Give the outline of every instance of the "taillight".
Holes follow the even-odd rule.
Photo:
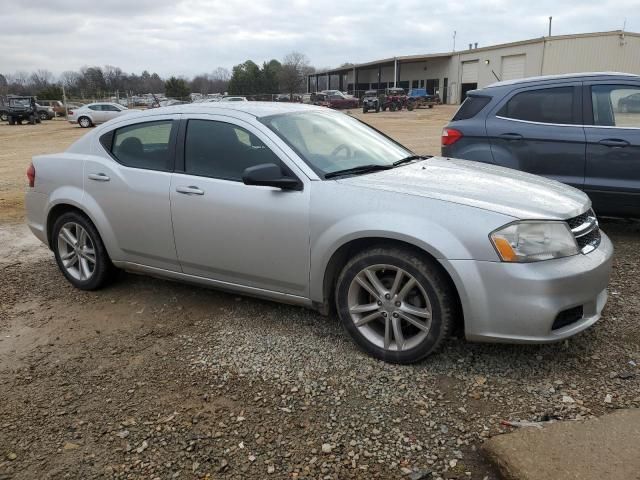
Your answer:
[[[36,173],[34,165],[31,163],[28,168],[26,173],[28,180],[29,187],[33,188],[35,185],[35,179]]]
[[[69,115],[73,115],[74,114],[73,110],[68,110],[67,114]]]
[[[458,130],[450,128],[444,128],[442,132],[441,141],[441,145],[444,146],[452,145],[453,144],[463,137],[463,133]]]

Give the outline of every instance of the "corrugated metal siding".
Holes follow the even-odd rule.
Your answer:
[[[543,74],[556,74],[595,71],[615,71],[640,74],[640,38],[633,36],[627,36],[623,39],[618,35],[608,35],[590,37],[552,40],[546,42],[544,51]]]

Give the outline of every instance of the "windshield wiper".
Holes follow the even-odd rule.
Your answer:
[[[394,166],[399,166],[406,163],[416,160],[430,158],[426,156],[416,155],[412,155],[401,159],[397,161],[392,164]]]
[[[383,170],[388,170],[394,167],[391,165],[369,164],[371,165],[364,165],[346,169],[334,171],[329,173],[325,174],[325,179],[331,178],[344,175],[353,174],[360,174],[378,171]]]

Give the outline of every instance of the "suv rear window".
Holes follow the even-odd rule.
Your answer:
[[[509,100],[505,106],[501,108],[497,115],[503,117],[534,122],[560,124],[572,124],[576,123],[573,118],[573,109],[574,87],[569,86],[567,87],[561,87],[538,89],[526,91],[516,94]]]
[[[468,96],[464,101],[453,117],[452,121],[469,119],[472,118],[480,112],[490,101],[492,97],[482,96],[477,96]]]

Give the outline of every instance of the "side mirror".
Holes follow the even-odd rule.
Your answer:
[[[242,177],[244,184],[248,185],[265,186],[280,188],[284,190],[302,190],[302,183],[297,179],[289,177],[283,176],[281,168],[277,165],[272,163],[267,163],[250,167],[244,170]]]

